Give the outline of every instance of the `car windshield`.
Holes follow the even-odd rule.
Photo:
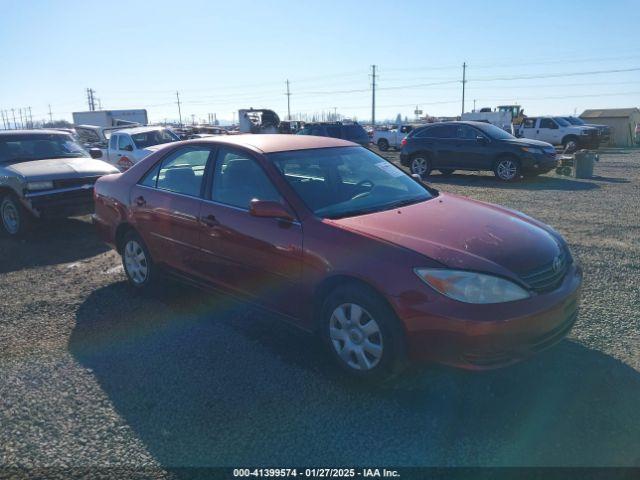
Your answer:
[[[567,120],[574,125],[585,125],[585,123],[582,119],[575,117],[569,117],[565,120]]]
[[[569,122],[565,119],[561,117],[554,117],[555,121],[562,126],[569,126],[572,124]]]
[[[290,185],[298,194],[306,205],[318,216],[324,218],[339,218],[375,212],[432,199],[435,194],[417,182],[396,166],[363,147],[340,147],[275,153],[268,156]]]
[[[131,137],[138,149],[142,149],[150,146],[167,143],[178,141],[180,140],[178,136],[169,130],[163,130],[154,130],[132,134]]]
[[[46,159],[80,157],[89,157],[88,153],[68,134],[26,134],[22,135],[14,134],[9,135],[0,135],[0,163]]]
[[[491,138],[498,140],[515,139],[515,137],[509,133],[502,129],[494,125],[487,123],[483,123],[480,125],[476,125],[477,127]]]

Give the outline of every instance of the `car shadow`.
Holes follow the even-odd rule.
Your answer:
[[[392,383],[380,388],[350,381],[328,362],[317,340],[273,318],[221,297],[171,283],[149,297],[132,295],[124,281],[96,290],[79,308],[68,348],[74,357],[94,375],[114,407],[160,464],[169,469],[187,466],[380,465],[412,466],[505,465],[571,466],[640,465],[640,408],[640,373],[612,357],[569,340],[521,364],[501,370],[476,373],[435,366],[416,368]]]
[[[591,190],[601,188],[595,183],[577,180],[569,177],[561,177],[549,175],[545,175],[534,177],[527,177],[515,182],[503,182],[488,174],[454,174],[447,176],[436,173],[425,178],[425,182],[435,185],[440,184],[450,184],[464,186],[491,187],[491,188],[523,190],[555,190],[576,191]]]
[[[71,218],[45,222],[38,222],[24,238],[15,239],[0,235],[0,273],[6,273],[27,268],[67,263],[89,258],[109,250],[108,246],[99,239],[92,224],[88,221],[77,218]]]

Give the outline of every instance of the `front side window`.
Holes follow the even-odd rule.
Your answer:
[[[163,129],[161,130],[155,130],[133,134],[131,136],[137,148],[142,149],[155,145],[168,143],[178,141],[179,137],[169,130]]]
[[[222,147],[218,152],[215,171],[213,176],[212,199],[217,202],[244,209],[249,209],[250,203],[253,199],[273,201],[281,201],[280,195],[256,160],[247,154]]]
[[[528,118],[523,121],[523,128],[535,128],[536,123],[536,119],[534,118]]]
[[[118,135],[118,149],[120,150],[124,150],[128,147],[133,147],[131,141],[127,135]]]
[[[540,128],[550,129],[554,129],[558,127],[557,126],[555,122],[551,119],[547,118],[543,118],[540,122]]]
[[[119,135],[114,135],[110,138],[109,143],[109,148],[112,150],[116,150],[117,148]]]
[[[363,147],[339,147],[275,153],[268,155],[269,159],[276,167],[306,205],[316,215],[323,218],[337,218],[362,214],[385,210],[412,203],[424,201],[433,197],[432,193],[393,164]]]
[[[456,138],[460,139],[469,140],[475,140],[479,134],[475,129],[467,125],[461,124],[463,125],[457,125],[456,132]]]
[[[211,151],[209,148],[199,147],[186,147],[178,150],[169,155],[163,160],[158,172],[156,184],[158,189],[165,190],[185,195],[197,197],[201,195],[201,191],[205,170]],[[153,169],[151,175],[148,181],[153,183]],[[143,182],[147,181],[146,176]]]

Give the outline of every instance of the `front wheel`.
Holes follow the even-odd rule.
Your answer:
[[[513,181],[520,178],[521,175],[519,163],[515,158],[505,157],[496,162],[494,169],[494,173],[496,177],[502,181],[508,182]]]
[[[6,194],[0,200],[0,215],[2,230],[8,235],[12,237],[19,237],[25,234],[31,225],[32,221],[31,215],[22,205],[16,196],[12,194]]]
[[[130,231],[125,236],[122,246],[122,262],[129,284],[138,290],[148,290],[155,284],[156,276],[156,268],[149,252],[144,242],[137,233]]]
[[[374,381],[386,381],[401,371],[405,364],[405,356],[402,332],[394,313],[378,295],[359,285],[346,285],[336,289],[329,295],[324,303],[321,314],[321,329],[328,351],[340,367],[352,376]]]
[[[412,174],[417,174],[422,178],[427,176],[430,174],[431,168],[430,160],[426,156],[422,155],[417,155],[411,159],[410,164],[410,169]]]
[[[382,151],[388,151],[389,147],[389,142],[385,139],[380,139],[377,143],[378,148]]]
[[[571,136],[566,138],[563,142],[563,144],[564,152],[568,153],[572,153],[576,151],[578,149],[579,145],[578,140],[576,137]]]

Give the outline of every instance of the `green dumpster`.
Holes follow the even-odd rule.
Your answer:
[[[575,178],[592,178],[594,166],[594,162],[598,160],[597,155],[593,152],[585,150],[575,152],[574,159],[574,174]]]

